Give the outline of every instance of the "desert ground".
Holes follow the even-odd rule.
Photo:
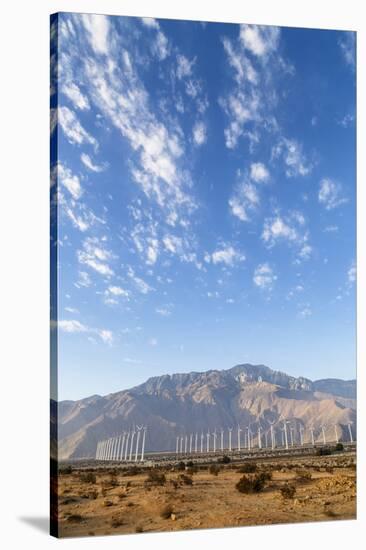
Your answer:
[[[354,451],[333,453],[323,456],[314,452],[312,456],[276,457],[264,460],[248,459],[234,463],[223,456],[210,464],[195,464],[188,460],[157,467],[124,466],[94,467],[82,468],[76,465],[59,466],[58,499],[59,536],[68,537],[183,530],[316,521],[326,521],[356,518],[356,455]]]

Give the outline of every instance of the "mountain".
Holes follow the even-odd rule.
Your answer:
[[[59,445],[58,454],[60,459],[94,457],[97,441],[119,434],[135,425],[147,425],[146,451],[175,450],[176,436],[210,430],[225,428],[225,438],[229,427],[234,427],[234,435],[238,424],[243,428],[249,425],[254,434],[261,425],[263,435],[274,424],[277,437],[281,437],[281,419],[286,418],[296,426],[295,437],[299,437],[298,432],[300,426],[307,427],[313,426],[315,437],[320,440],[322,426],[326,426],[326,434],[329,440],[334,440],[334,428],[336,424],[339,435],[348,438],[348,422],[353,423],[356,429],[356,380],[328,379],[313,381],[303,377],[296,378],[262,365],[242,364],[226,370],[214,370],[166,375],[149,378],[146,382],[133,388],[104,396],[95,395],[76,401],[60,401],[57,408]],[[309,440],[310,434],[305,430],[305,439]]]

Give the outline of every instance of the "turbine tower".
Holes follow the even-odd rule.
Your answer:
[[[326,445],[326,438],[325,431],[325,427],[323,424],[321,427],[323,439],[323,444]]]
[[[232,432],[233,428],[228,428],[229,436],[229,452],[233,451],[232,450]]]
[[[141,462],[145,461],[144,460],[145,444],[146,438],[147,426],[144,426],[143,429],[142,447],[141,452]]]
[[[193,435],[191,432],[190,436],[189,445],[189,451],[191,455],[192,453],[192,445]]]
[[[262,449],[261,432],[261,427],[259,424],[258,431],[258,445],[259,449]]]
[[[122,439],[122,443],[120,453],[120,460],[123,461],[124,455],[124,450],[126,434],[124,430],[123,432]]]
[[[186,433],[184,440],[184,453],[187,454],[187,453],[188,437]]]
[[[312,446],[315,446],[314,434],[314,430],[313,426],[309,429],[311,436]]]
[[[335,423],[334,427],[335,435],[335,440],[338,445],[339,442],[338,432],[337,430],[337,426]]]
[[[179,436],[176,436],[176,455],[178,455],[179,449]]]
[[[195,453],[199,452],[198,451],[198,446],[197,448],[198,442],[198,434],[196,431],[195,436]]]
[[[238,450],[240,453],[241,449],[241,434],[240,436],[242,429],[240,427],[239,423],[238,425],[237,432],[237,436]]]
[[[348,426],[349,434],[350,438],[350,442],[353,443],[353,436],[351,427],[351,423],[349,421]]]
[[[288,445],[287,426],[287,423],[288,425],[289,421],[285,421],[285,420],[283,421],[284,427],[284,429],[285,445],[286,450],[288,450],[289,446]]]
[[[272,422],[270,422],[270,426],[271,440],[271,446],[272,450],[274,450],[276,445],[275,437],[274,426],[274,421]]]
[[[141,426],[136,426],[137,432],[136,444],[135,457],[135,462],[139,461],[138,460],[138,454],[139,444],[141,433],[141,431],[143,428],[142,424]]]
[[[299,428],[300,440],[300,445],[303,446],[304,442],[304,428],[301,424]]]
[[[127,461],[128,457],[128,451],[130,435],[130,429],[127,433],[126,439],[125,456],[125,461]]]
[[[213,452],[216,453],[216,442],[217,438],[216,427],[213,433],[212,432],[213,438]]]
[[[207,449],[207,453],[209,453],[209,448],[210,438],[210,434],[209,429],[206,435]]]
[[[246,429],[247,431],[248,450],[250,451],[251,449],[251,433],[249,425]]]
[[[182,435],[180,438],[180,454],[184,453],[183,452],[183,439],[184,439]]]
[[[135,430],[135,426],[134,425],[132,431],[131,435],[130,448],[129,460],[131,463],[132,459],[133,447],[135,435],[136,434]]]
[[[220,429],[221,441],[221,452],[223,452],[224,448],[224,429],[222,428]]]
[[[204,435],[202,430],[200,438],[200,451],[202,455],[203,452],[203,445]]]

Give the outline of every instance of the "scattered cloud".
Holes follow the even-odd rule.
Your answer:
[[[205,143],[207,139],[207,133],[205,124],[202,122],[196,122],[193,128],[193,139],[195,144],[199,146]]]
[[[254,272],[253,279],[254,284],[260,288],[266,290],[271,290],[273,286],[273,283],[277,280],[277,276],[274,274],[273,270],[268,263],[264,263],[257,266]]]
[[[336,225],[328,225],[330,226],[326,226],[323,231],[327,233],[334,233],[339,231],[339,227]]]
[[[160,306],[155,309],[156,313],[164,317],[169,317],[172,313],[172,309],[173,305],[171,304],[167,304],[163,306]]]
[[[220,248],[213,252],[210,259],[214,265],[222,263],[229,266],[233,266],[235,263],[245,261],[245,255],[238,251],[231,245],[227,245]]]
[[[130,266],[129,265],[127,273],[128,277],[132,280],[136,287],[138,291],[142,294],[147,294],[153,290],[153,288],[145,281],[141,278],[136,275],[134,269]]]
[[[75,113],[66,106],[61,106],[58,110],[58,121],[69,142],[72,144],[77,144],[79,145],[87,143],[91,145],[96,149],[98,146],[96,139],[84,129],[77,117]]]
[[[106,164],[104,163],[99,165],[93,162],[93,161],[89,155],[85,153],[81,153],[81,160],[86,167],[90,170],[97,173],[104,171],[106,168]]]
[[[90,44],[92,48],[96,54],[109,54],[109,41],[108,37],[109,29],[109,22],[107,16],[91,14],[84,14],[81,15],[84,26],[87,32],[88,39]]]
[[[273,217],[265,218],[262,235],[262,239],[268,248],[272,248],[279,243],[285,242],[297,248],[297,258],[294,263],[299,263],[303,260],[308,260],[312,253],[312,248],[308,242],[309,236],[306,226],[306,222],[304,216],[298,211],[293,211],[284,216],[278,214]]]
[[[267,182],[269,179],[269,172],[268,170],[263,163],[259,162],[255,163],[252,163],[250,169],[250,178],[257,183],[260,182]]]
[[[260,203],[260,198],[256,186],[252,183],[245,180],[236,187],[236,188],[233,194],[229,200],[229,205],[231,213],[242,221],[249,221],[249,212],[256,209]]]
[[[299,305],[298,316],[299,318],[304,319],[311,316],[312,314],[312,310],[310,306],[310,304]]]
[[[312,166],[306,157],[302,150],[302,146],[296,139],[288,139],[284,137],[281,137],[277,144],[272,149],[272,159],[282,158],[285,165],[285,173],[287,177],[307,176],[311,172]]]
[[[83,192],[80,182],[79,177],[72,173],[72,171],[62,163],[58,163],[56,168],[57,172],[57,176],[60,183],[68,190],[71,195],[73,199],[78,200],[81,196]]]
[[[158,345],[158,341],[157,338],[153,337],[152,336],[149,340],[149,345],[153,347],[156,347]]]
[[[184,55],[178,54],[177,57],[177,66],[176,73],[179,80],[192,75],[192,68],[195,63],[196,59],[196,58],[192,59],[191,61],[186,57]]]
[[[320,183],[318,195],[319,202],[325,206],[326,210],[330,210],[335,208],[347,202],[346,198],[342,197],[342,188],[341,184],[329,178],[323,178]]]
[[[353,69],[355,68],[356,50],[356,33],[351,31],[341,31],[343,36],[339,39],[338,44],[340,48],[341,53],[345,62]]]
[[[240,26],[240,39],[245,49],[257,57],[264,57],[278,48],[280,36],[280,30],[278,27],[270,26],[248,25],[244,24]]]
[[[108,262],[113,258],[113,254],[105,248],[103,243],[97,237],[87,237],[83,243],[83,249],[77,251],[77,256],[80,263],[89,267],[100,274],[109,277],[113,275],[114,273]]]
[[[81,333],[92,335],[96,335],[105,343],[111,345],[113,342],[113,335],[112,331],[105,329],[98,329],[89,327],[77,320],[59,320],[56,324],[61,331],[65,332],[70,334]]]
[[[344,116],[344,117],[337,121],[338,122],[336,123],[344,128],[346,128],[352,125],[354,125],[353,124],[355,120],[355,115],[353,114],[349,113]]]
[[[347,275],[348,285],[351,286],[356,282],[357,273],[355,261],[354,263],[353,261],[347,273]]]
[[[86,95],[82,94],[81,90],[76,84],[71,82],[72,83],[65,83],[62,87],[62,91],[65,96],[72,102],[74,107],[80,110],[89,110],[90,106],[89,101]]]

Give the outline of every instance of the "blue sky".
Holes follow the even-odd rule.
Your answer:
[[[120,390],[137,384],[154,375],[195,370],[224,369],[243,362],[261,363],[286,372],[315,379],[326,377],[355,378],[355,256],[355,34],[348,32],[84,15],[63,13],[58,16],[58,71],[58,96],[52,87],[52,140],[58,139],[58,162],[52,168],[52,183],[58,189],[59,320],[59,399],[73,399]]]

